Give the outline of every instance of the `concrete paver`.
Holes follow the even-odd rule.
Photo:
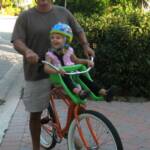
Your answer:
[[[6,100],[6,97],[8,93],[12,86],[12,85],[15,81],[15,79],[18,74],[22,68],[22,56],[15,53],[1,51],[0,49],[0,71],[1,69],[0,76],[0,99]]]
[[[110,103],[102,102],[98,102],[100,103],[89,101],[88,103],[88,107],[89,109],[93,109],[102,113],[109,118],[109,120],[113,123],[120,135],[123,143],[124,149],[125,150],[150,150],[150,143],[149,145],[150,137],[150,117],[147,116],[150,114],[150,102],[144,103],[134,103],[114,102]],[[21,101],[20,101],[18,106],[12,119],[1,146],[0,145],[0,150],[32,150],[30,134],[28,124],[29,117],[27,112],[25,112],[24,107],[24,106]],[[64,118],[64,113],[66,109],[64,105],[58,100],[56,103],[58,105],[57,109],[59,113],[59,115],[63,116],[63,120]],[[63,143],[57,144],[54,150],[67,150],[67,145],[66,147],[67,141],[63,139]],[[40,149],[43,150],[43,148]]]
[[[20,67],[20,63],[22,62],[22,57],[18,54],[16,52],[13,48],[11,42],[10,44],[11,35],[16,19],[16,17],[8,17],[0,16],[0,100],[5,100],[5,98],[7,95],[8,91],[9,91],[11,86],[13,83],[15,77],[18,72],[16,69]]]
[[[9,126],[9,122],[11,119],[14,112],[16,108],[20,98],[21,90],[23,88],[24,82],[23,76],[23,72],[20,68],[20,70],[17,75],[16,78],[13,78],[14,80],[8,92],[6,97],[5,98],[5,103],[2,105],[0,105],[0,144],[3,136],[4,136],[5,132],[5,131],[8,127]]]
[[[13,48],[11,42],[10,44],[11,34],[15,23],[16,17],[4,17],[0,16],[0,142],[1,144],[1,140],[4,134],[6,129],[8,128],[9,122],[16,107],[18,103],[21,89],[23,85],[22,84],[23,77],[22,72],[22,56],[19,55]],[[22,77],[20,76],[21,73]]]
[[[0,50],[0,67],[1,71],[0,76],[0,80],[2,80],[6,74],[13,66],[22,62],[22,58],[20,54],[19,56],[17,53],[8,52]]]

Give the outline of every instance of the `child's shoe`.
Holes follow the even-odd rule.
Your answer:
[[[113,99],[114,94],[115,96],[119,94],[120,88],[118,86],[114,85],[110,87],[107,91],[106,100],[107,102],[111,102]]]
[[[111,102],[113,99],[114,94],[113,93],[113,89],[111,88],[107,90],[107,95],[105,97],[106,102]]]

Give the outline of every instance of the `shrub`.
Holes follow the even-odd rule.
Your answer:
[[[142,14],[139,10],[133,11],[128,11],[122,15],[115,13],[121,10],[112,9],[112,11],[107,11],[101,16],[94,14],[90,17],[86,17],[80,13],[76,13],[75,15],[82,26],[84,28],[90,43],[94,43],[97,45],[96,52],[96,57],[95,62],[96,64],[94,74],[95,79],[100,83],[108,87],[113,84],[120,86],[127,95],[138,96],[143,96],[150,97],[150,48],[150,14]],[[75,45],[79,52],[79,46]]]
[[[67,0],[67,7],[70,11],[71,10],[72,13],[79,12],[87,16],[88,16],[94,13],[102,13],[105,9],[105,8],[109,6],[110,0],[75,0],[77,1],[71,0]],[[60,0],[56,0],[55,3],[59,5],[64,5],[64,1]]]

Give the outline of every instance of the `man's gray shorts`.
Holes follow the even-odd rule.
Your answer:
[[[30,112],[40,112],[46,108],[48,107],[50,95],[50,81],[47,79],[42,79],[44,80],[34,81],[26,81],[25,83],[25,87],[24,91],[23,100],[26,110]]]

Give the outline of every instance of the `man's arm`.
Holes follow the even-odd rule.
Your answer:
[[[74,54],[71,55],[71,60],[76,64],[83,64],[88,66],[89,67],[94,67],[94,62],[89,60],[90,59],[83,59],[79,58]]]
[[[85,34],[84,31],[78,33],[78,38],[81,45],[84,51],[85,56],[88,58],[90,57],[88,56],[93,56],[94,57],[95,56],[95,52],[91,49]]]
[[[27,37],[26,34],[27,36],[27,12],[22,12],[24,13],[21,13],[16,21],[16,22],[13,32],[11,40],[12,44],[13,42],[14,47],[18,52],[24,56],[24,57],[29,63],[33,64],[37,63],[39,58],[37,54],[35,52],[28,48],[28,47],[25,43],[25,41]]]
[[[95,56],[95,55],[94,51],[90,48],[90,46],[88,42],[84,31],[80,25],[74,17],[71,12],[67,10],[68,17],[69,21],[69,25],[70,25],[73,31],[78,38],[79,41],[82,46],[84,51],[84,55],[88,58],[90,56]]]
[[[25,56],[26,52],[30,50],[22,40],[18,39],[14,41],[13,44],[14,48],[16,49],[18,53],[23,54],[21,55]]]
[[[39,58],[39,56],[34,52],[26,46],[26,45],[22,40],[18,39],[14,41],[13,42],[14,48],[21,54],[23,55],[28,62],[32,64],[36,64],[38,62]]]
[[[88,65],[88,59],[83,59],[79,58],[74,54],[71,55],[71,60],[76,64],[83,64]]]

